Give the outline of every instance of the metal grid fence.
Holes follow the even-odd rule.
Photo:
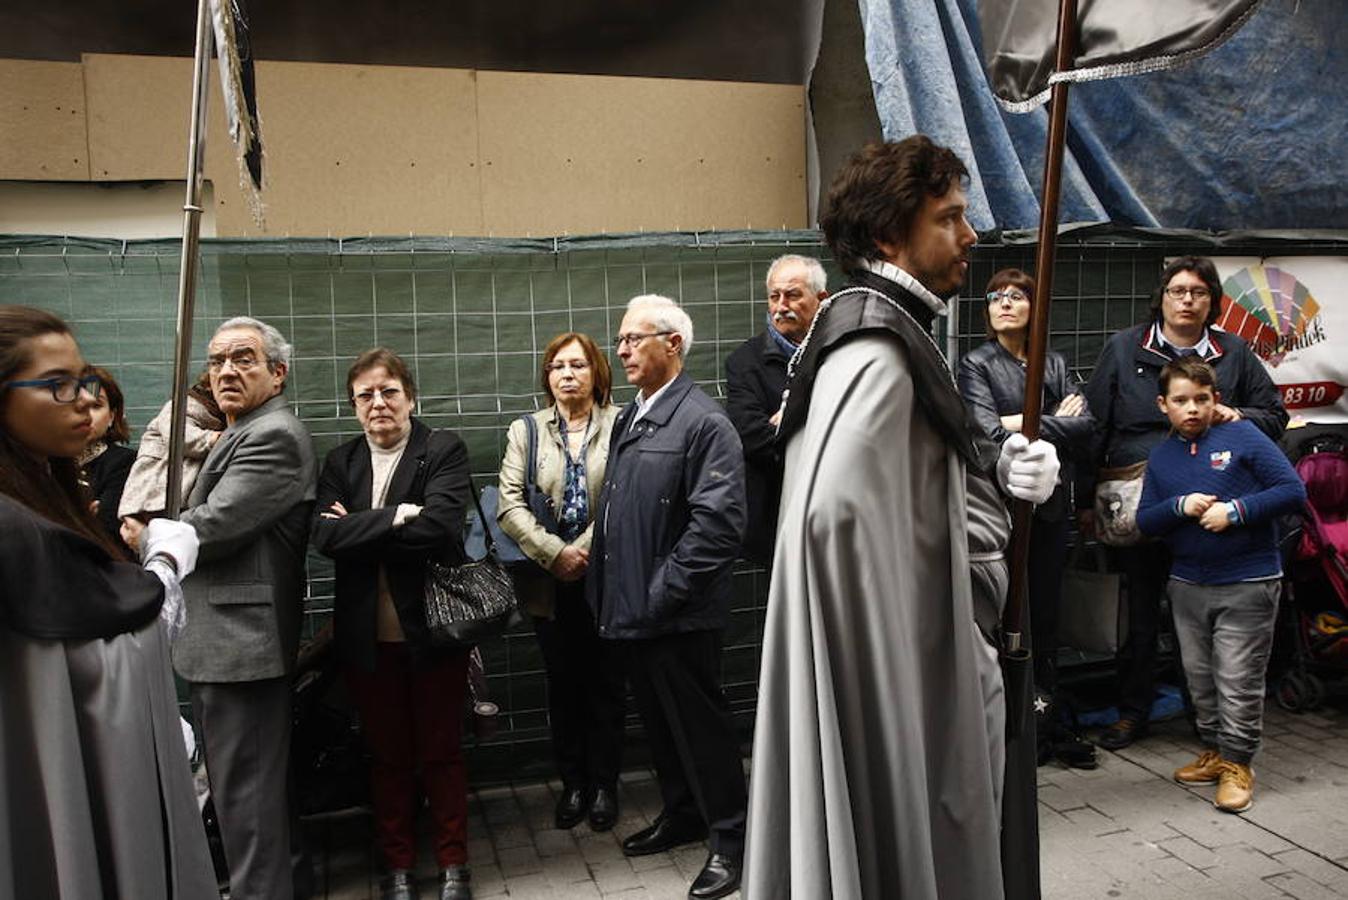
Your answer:
[[[287,392],[321,455],[361,432],[344,395],[346,366],[360,351],[386,345],[409,359],[419,385],[417,414],[431,426],[454,429],[465,439],[478,486],[495,477],[509,422],[539,405],[538,356],[552,335],[569,330],[585,332],[609,347],[629,297],[642,293],[665,293],[684,304],[696,327],[688,371],[713,396],[724,397],[723,361],[739,344],[763,328],[765,272],[770,260],[787,251],[827,257],[817,231],[647,235],[553,240],[408,239],[205,241],[194,335],[198,366],[213,325],[232,315],[253,315],[278,327],[296,347]],[[53,310],[71,322],[87,359],[110,369],[123,387],[133,428],[142,428],[169,397],[179,249],[176,241],[132,242],[33,237],[0,237],[0,303],[23,303]],[[1149,292],[1167,256],[1210,248],[1198,241],[1105,235],[1063,242],[1055,269],[1052,345],[1085,378],[1109,335],[1144,316]],[[483,646],[490,686],[503,711],[503,727],[472,760],[479,776],[492,779],[547,772],[545,680],[538,646],[527,626]],[[733,708],[746,726],[752,721],[767,584],[765,572],[743,565],[736,573],[736,596],[722,664],[725,683]],[[997,268],[1033,266],[1033,246],[993,240],[976,248],[969,283],[957,305],[956,346],[960,354],[984,339],[982,287]],[[312,636],[331,616],[333,587],[330,561],[311,553],[306,635]],[[630,400],[632,388],[616,385],[616,401]],[[1228,251],[1259,255],[1258,242]],[[836,269],[825,259],[833,286],[841,283]]]

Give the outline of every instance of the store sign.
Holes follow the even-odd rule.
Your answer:
[[[1214,257],[1223,285],[1222,312],[1216,325],[1245,339],[1267,367],[1292,418],[1314,423],[1348,423],[1348,259],[1341,257]]]

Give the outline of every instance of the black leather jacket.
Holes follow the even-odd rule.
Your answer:
[[[958,369],[958,387],[973,416],[992,439],[1000,445],[1011,433],[1001,426],[1001,416],[1020,414],[1024,407],[1026,372],[1024,365],[995,340],[989,340],[963,356]],[[1080,416],[1062,417],[1047,414],[1055,410],[1067,395],[1081,392],[1071,383],[1065,360],[1061,354],[1049,350],[1045,363],[1043,410],[1047,413],[1041,418],[1041,437],[1054,445],[1062,463],[1061,482],[1050,499],[1039,507],[1039,515],[1057,520],[1066,513],[1068,506],[1068,486],[1072,481],[1072,461],[1088,456],[1095,423],[1088,407]]]

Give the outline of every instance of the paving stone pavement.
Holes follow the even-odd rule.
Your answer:
[[[1241,817],[1223,813],[1211,806],[1212,787],[1186,788],[1172,782],[1169,773],[1195,756],[1197,744],[1183,719],[1161,724],[1146,739],[1117,753],[1101,753],[1101,767],[1091,772],[1048,766],[1039,769],[1042,893],[1044,900],[1235,900],[1348,898],[1348,707],[1292,716],[1269,704],[1263,752],[1255,761],[1256,803]],[[619,790],[623,815],[613,832],[595,835],[585,824],[567,833],[551,827],[557,784],[530,783],[475,791],[470,801],[470,858],[476,899],[568,900],[601,897],[622,900],[679,900],[705,860],[706,848],[696,845],[630,861],[620,853],[619,838],[646,826],[659,811],[659,792],[649,771],[625,773]],[[370,818],[361,812],[305,825],[319,864],[320,896],[332,900],[377,900],[379,877],[370,844]],[[433,897],[434,865],[425,846],[419,875],[425,897]]]

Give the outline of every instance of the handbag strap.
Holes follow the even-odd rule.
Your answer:
[[[491,527],[483,510],[477,490],[470,474],[469,476],[470,492],[482,526],[484,541],[488,556],[493,555],[495,551],[494,540]]]
[[[532,414],[527,414],[521,417],[524,420],[528,437],[528,447],[525,474],[525,486],[527,496],[536,485],[537,452],[538,446],[537,424]]]

